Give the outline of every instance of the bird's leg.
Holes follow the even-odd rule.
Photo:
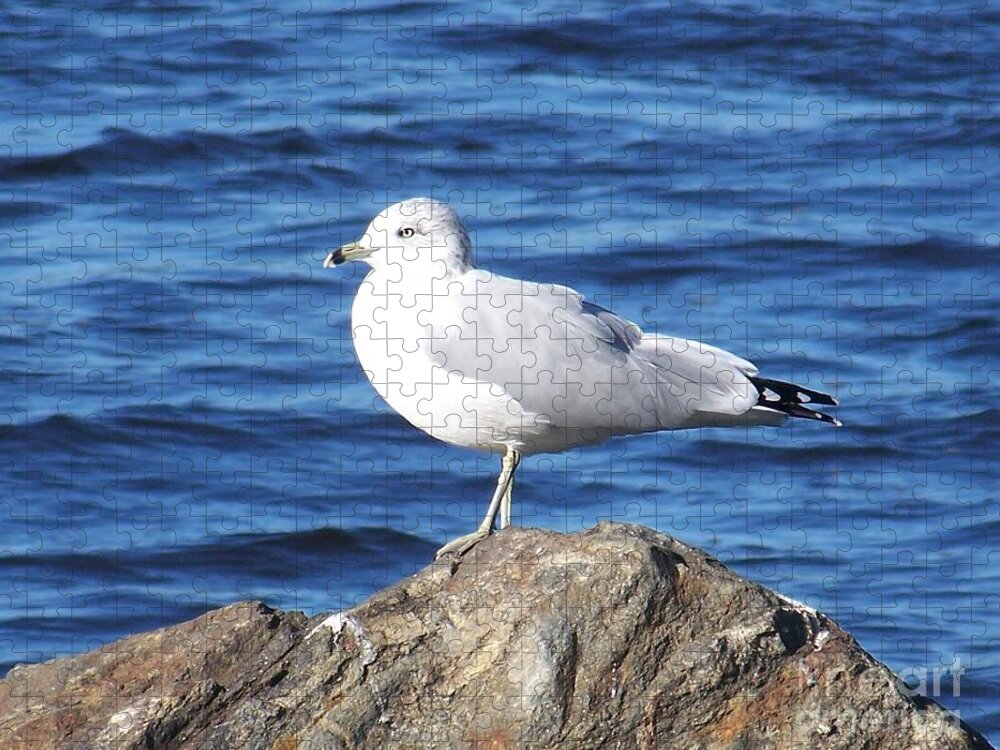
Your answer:
[[[436,560],[450,553],[454,553],[458,556],[462,556],[478,543],[491,534],[494,521],[503,498],[508,489],[513,476],[513,470],[516,465],[511,458],[513,452],[510,448],[502,458],[501,469],[496,488],[485,516],[477,530],[473,533],[461,536],[442,547],[435,555]]]
[[[520,461],[520,452],[510,448],[504,458],[505,461],[509,456],[511,465],[510,472],[510,479],[500,505],[500,519],[499,528],[504,529],[510,525],[511,517],[512,494],[514,486],[514,476]]]

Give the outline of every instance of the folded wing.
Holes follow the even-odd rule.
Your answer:
[[[580,294],[566,287],[520,281],[476,271],[463,276],[463,295],[448,295],[459,304],[435,306],[428,318],[431,334],[424,344],[437,365],[470,380],[501,387],[528,414],[535,415],[555,429],[596,430],[610,435],[714,425],[737,424],[758,405],[760,393],[751,380],[758,370],[749,362],[710,345],[684,339],[645,335],[637,325],[583,299]],[[762,422],[780,421],[782,415],[771,409]],[[460,327],[458,315],[467,325]]]

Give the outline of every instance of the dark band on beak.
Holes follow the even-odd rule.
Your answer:
[[[352,260],[361,260],[371,255],[373,251],[359,242],[354,242],[343,246],[337,250],[330,251],[323,263],[323,268],[330,268]]]
[[[323,264],[324,268],[341,265],[342,263],[346,262],[344,257],[342,248],[339,248],[329,253]]]

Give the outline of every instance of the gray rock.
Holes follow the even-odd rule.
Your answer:
[[[440,562],[377,594],[360,607],[326,619],[276,611],[256,602],[236,604],[179,625],[133,637],[81,656],[15,669],[0,684],[0,744],[5,748],[374,748],[852,748],[989,748],[983,738],[933,702],[911,695],[898,679],[827,617],[737,576],[714,559],[667,536],[636,526],[603,524],[585,533],[568,535],[532,529],[509,529],[480,544],[459,563]]]

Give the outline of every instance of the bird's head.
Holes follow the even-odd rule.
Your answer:
[[[464,271],[472,265],[470,240],[456,213],[444,203],[428,198],[414,198],[387,207],[373,219],[360,239],[330,252],[323,263],[324,269],[349,261],[360,260],[377,270],[385,270],[396,265],[403,273],[430,273],[436,276]]]

